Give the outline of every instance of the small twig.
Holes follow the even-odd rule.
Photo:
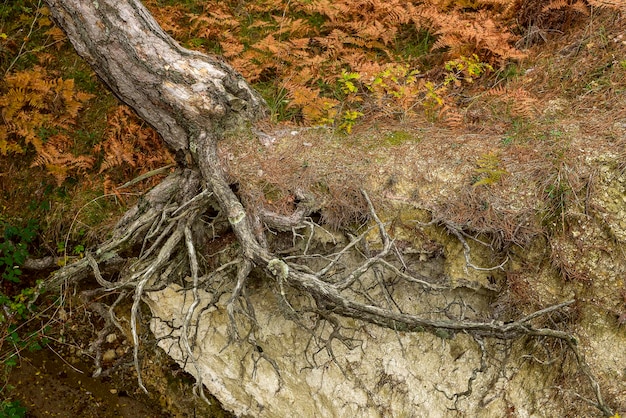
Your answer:
[[[153,220],[153,225],[144,238],[141,249],[139,253],[141,260],[145,260],[155,251],[161,247],[161,242],[170,235],[171,230],[176,226],[176,222],[170,221],[169,220],[163,229],[161,224],[165,223],[164,220],[168,215],[171,210],[163,210],[163,211],[160,217]],[[159,233],[158,237],[154,240],[150,246],[146,249],[145,248],[149,241],[157,232]]]
[[[416,283],[422,286],[432,290],[443,290],[449,287],[430,283],[426,281],[405,273],[401,271],[390,263],[385,260],[380,260],[380,263],[384,265],[388,268],[395,274],[401,277],[410,282]]]
[[[72,365],[63,358],[58,352],[53,349],[51,345],[47,345],[47,348],[51,350],[60,360],[75,371],[81,374],[85,374],[86,373],[81,370]]]
[[[338,253],[334,254],[334,258],[321,270],[317,274],[318,277],[322,277],[328,273],[341,258],[344,255],[353,247],[362,241],[376,226],[370,226],[364,232],[354,239],[348,244],[341,249]]]
[[[96,197],[85,204],[78,210],[73,219],[68,230],[64,243],[63,254],[63,259],[66,260],[68,259],[67,252],[70,236],[72,232],[74,225],[77,221],[80,214],[86,207],[93,203],[94,203],[103,198],[110,197],[115,197],[117,194],[104,194],[104,195]],[[137,195],[134,193],[124,193],[130,195]]]
[[[118,297],[109,308],[109,315],[112,322],[118,329],[124,335],[125,331],[122,327],[117,318],[114,311],[116,306],[127,296],[128,292],[126,291],[121,291]]]
[[[529,321],[535,318],[546,314],[550,312],[558,310],[564,307],[569,306],[575,303],[575,300],[569,300],[562,303],[555,305],[550,306],[541,310],[534,312],[526,316],[518,321],[516,321],[520,323],[524,323]]]
[[[234,312],[234,305],[240,295],[250,272],[253,266],[249,260],[243,260],[238,269],[237,274],[237,283],[227,303],[227,311],[230,321],[230,337],[236,341],[240,340],[239,339]]]
[[[581,352],[579,350],[576,344],[570,340],[566,340],[567,344],[574,354],[576,358],[578,365],[583,373],[589,380],[596,398],[596,402],[591,403],[600,410],[607,417],[614,415],[614,411],[609,407],[605,403],[602,396],[599,383],[591,371]]]
[[[116,188],[117,190],[129,187],[144,180],[157,175],[164,173],[171,168],[176,166],[176,164],[170,164],[163,167],[155,169],[141,175],[122,185]]]
[[[382,222],[378,217],[371,201],[365,190],[362,190],[362,193],[367,202],[370,213],[376,224],[379,229],[379,234],[384,248],[374,257],[368,258],[366,262],[362,264],[349,275],[342,280],[334,285],[339,289],[347,289],[354,281],[354,280],[362,275],[374,265],[382,261],[387,255],[392,247],[393,242],[389,237],[386,231],[385,225]],[[366,235],[361,235],[358,241],[360,241]]]
[[[25,47],[27,41],[31,39],[31,36],[33,32],[35,24],[39,21],[39,17],[41,12],[41,0],[39,0],[36,7],[36,13],[31,23],[28,34],[22,39],[24,39],[20,47],[20,49],[5,71],[4,76],[6,77],[9,72],[15,64],[21,57]]]
[[[475,265],[471,262],[471,250],[467,242],[460,231],[450,223],[443,223],[451,233],[456,236],[461,243],[463,247],[464,256],[466,261],[466,266],[478,271],[485,271],[502,270],[505,264],[509,261],[508,255],[505,260],[500,264],[496,266],[487,268],[479,267]]]
[[[248,342],[253,348],[256,353],[259,357],[258,359],[254,361],[253,375],[256,371],[258,360],[263,359],[269,363],[272,367],[278,378],[278,387],[276,393],[280,391],[284,383],[279,367],[275,360],[268,356],[268,355],[257,342],[253,334],[248,336]]]

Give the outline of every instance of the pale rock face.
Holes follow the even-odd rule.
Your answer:
[[[228,344],[227,314],[221,310],[203,312],[198,331],[199,345],[196,350],[198,371],[191,363],[186,365],[186,370],[194,375],[201,374],[208,391],[218,398],[227,408],[239,415],[266,416],[291,416],[296,410],[301,417],[364,416],[420,416],[418,411],[437,410],[436,403],[448,404],[442,394],[437,398],[430,395],[434,375],[445,376],[443,386],[462,385],[463,372],[469,373],[478,360],[472,355],[462,356],[459,361],[446,365],[449,350],[444,341],[427,334],[421,334],[417,345],[415,336],[395,336],[393,332],[373,328],[360,348],[348,350],[337,340],[331,344],[337,362],[331,361],[326,349],[307,349],[311,337],[293,323],[281,317],[272,306],[275,298],[269,291],[252,295],[261,331],[256,342],[267,356],[275,361],[280,375],[251,345],[244,343]],[[174,316],[174,327],[179,327],[191,300],[171,286],[161,291],[148,294],[147,300],[155,316],[150,326],[158,339],[166,335],[179,336],[166,323],[156,318]],[[164,339],[159,343],[163,349],[180,363],[184,355],[174,339]],[[403,356],[401,343],[406,351]],[[364,338],[365,334],[354,337]]]
[[[197,332],[196,365],[184,361],[185,355],[176,339],[192,298],[174,285],[160,291],[147,294],[146,299],[154,315],[151,328],[163,349],[192,375],[201,377],[208,391],[220,400],[224,407],[239,416],[271,417],[294,416],[294,412],[300,417],[445,417],[453,413],[450,409],[456,407],[462,416],[502,416],[512,404],[520,416],[552,416],[554,411],[534,409],[550,397],[550,368],[528,368],[520,373],[523,363],[518,362],[502,374],[500,367],[489,367],[485,373],[478,373],[469,396],[459,398],[455,405],[453,394],[466,391],[473,371],[480,368],[480,351],[476,343],[467,335],[458,335],[453,339],[442,339],[428,333],[406,334],[370,326],[364,331],[344,332],[361,344],[350,351],[336,339],[332,344],[335,361],[331,360],[326,349],[317,347],[307,332],[282,317],[275,307],[276,299],[269,289],[251,294],[260,328],[255,341],[266,357],[275,362],[277,370],[252,345],[245,343],[228,343],[228,318],[224,309],[209,309],[203,312]],[[496,352],[493,342],[486,342],[486,348],[491,354]],[[209,295],[200,291],[201,300],[210,300]],[[175,318],[169,324],[158,318]],[[326,338],[329,332],[321,332]]]

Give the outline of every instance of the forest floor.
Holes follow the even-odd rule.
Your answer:
[[[11,394],[28,412],[27,417],[127,417],[167,417],[172,415],[164,412],[162,408],[142,393],[138,393],[136,382],[129,371],[106,378],[95,378],[91,376],[92,363],[79,360],[70,352],[63,350],[64,346],[51,344],[42,350],[23,354],[20,360],[20,364],[13,369],[7,383],[12,386]]]
[[[161,350],[154,345],[142,347],[142,376],[150,393],[144,393],[137,384],[137,376],[132,359],[132,345],[124,334],[115,328],[105,335],[101,345],[102,355],[102,373],[94,377],[96,352],[93,348],[105,323],[77,298],[73,298],[73,302],[67,302],[68,312],[62,309],[54,315],[56,323],[50,326],[47,345],[38,350],[18,349],[18,358],[15,366],[11,367],[4,383],[7,395],[11,400],[11,407],[5,406],[0,416],[5,417],[103,417],[186,417],[201,416],[223,418],[233,416],[221,409],[217,400],[211,399],[213,405],[209,406],[191,395],[194,379],[186,373]],[[123,311],[131,309],[127,306],[120,309],[123,316]]]

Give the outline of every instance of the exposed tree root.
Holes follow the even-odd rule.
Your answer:
[[[184,318],[180,343],[188,360],[195,365],[194,348],[194,322],[199,316],[196,311],[200,303],[198,289],[212,281],[232,280],[223,273],[236,268],[235,282],[226,306],[230,322],[231,341],[245,341],[256,349],[254,308],[246,295],[246,283],[254,266],[262,268],[267,276],[276,280],[289,316],[297,321],[302,313],[291,306],[284,289],[286,285],[312,297],[314,305],[309,308],[320,320],[333,326],[331,334],[317,344],[333,359],[332,340],[340,341],[350,349],[355,343],[341,332],[342,328],[336,317],[343,316],[398,331],[411,332],[427,331],[444,338],[453,338],[457,332],[472,335],[482,349],[481,365],[468,379],[467,389],[451,396],[456,400],[472,393],[472,383],[485,368],[483,339],[513,340],[524,337],[560,339],[573,352],[580,369],[590,381],[595,397],[595,406],[608,416],[613,413],[604,401],[597,381],[586,363],[573,334],[560,330],[532,326],[534,320],[572,305],[574,301],[570,300],[548,307],[508,323],[490,322],[468,319],[464,314],[433,317],[406,312],[392,300],[393,281],[403,281],[416,288],[416,292],[445,292],[450,290],[447,283],[414,274],[407,268],[400,251],[394,251],[394,243],[375,211],[367,193],[363,191],[374,224],[352,238],[336,252],[329,254],[309,254],[312,234],[306,238],[303,254],[281,258],[275,255],[266,242],[260,244],[247,213],[223,178],[213,171],[212,191],[201,191],[195,175],[176,173],[151,192],[119,223],[110,240],[84,259],[57,272],[51,283],[79,279],[91,272],[102,287],[109,291],[122,288],[134,291],[134,300],[131,311],[131,329],[134,346],[134,361],[139,377],[139,386],[146,390],[141,379],[139,359],[139,310],[143,293],[177,282],[190,287],[194,298]],[[238,237],[240,245],[239,259],[210,268],[198,251],[198,246],[207,243],[207,229],[226,235],[228,224]],[[124,258],[118,254],[132,252],[134,247],[140,253],[121,271],[119,280],[111,281],[103,278],[98,266],[113,258]],[[350,252],[360,254],[362,260],[356,268],[346,269],[344,259]],[[292,218],[283,225],[310,230],[321,229],[303,218],[296,225]],[[238,328],[237,315],[242,315],[251,326],[243,339]],[[376,228],[380,248],[372,250],[366,240]],[[206,400],[202,387],[202,382],[199,378],[195,387],[199,396]],[[256,350],[274,367],[279,377],[280,373],[274,361]],[[468,252],[465,241],[458,232],[454,234],[461,240]],[[272,215],[274,224],[281,221],[277,215]],[[227,208],[216,213],[214,207]],[[221,201],[216,205],[213,196]],[[310,328],[312,336],[317,332]]]
[[[55,21],[64,29],[73,45],[121,100],[133,107],[142,118],[157,130],[169,148],[176,153],[179,169],[142,198],[120,221],[109,238],[92,253],[55,273],[47,284],[50,289],[73,283],[93,274],[106,291],[119,289],[135,292],[131,315],[135,365],[139,372],[139,321],[142,295],[175,282],[192,291],[193,299],[182,324],[182,351],[194,365],[194,320],[199,302],[198,290],[201,285],[219,288],[220,295],[232,288],[226,308],[231,322],[231,341],[244,341],[256,349],[254,307],[247,296],[247,283],[251,272],[260,270],[278,284],[287,315],[297,320],[302,312],[315,313],[318,323],[330,324],[332,331],[329,337],[318,339],[332,359],[332,340],[339,340],[349,348],[353,342],[342,333],[339,317],[347,317],[400,332],[431,332],[443,338],[451,338],[457,333],[469,334],[480,344],[486,338],[509,340],[525,337],[556,339],[565,343],[574,353],[579,367],[590,380],[595,396],[595,406],[607,415],[613,414],[602,398],[599,386],[578,348],[573,334],[561,330],[534,326],[533,321],[573,304],[570,300],[548,307],[520,319],[505,323],[451,314],[450,309],[440,307],[430,314],[418,314],[400,306],[393,298],[393,287],[403,282],[420,296],[451,291],[445,281],[419,275],[411,271],[376,213],[367,193],[362,191],[374,226],[366,232],[358,233],[343,247],[329,254],[320,250],[312,254],[311,241],[317,227],[307,220],[315,204],[300,205],[292,216],[281,216],[262,209],[244,206],[227,181],[217,151],[217,143],[225,131],[237,128],[262,116],[266,108],[264,101],[237,72],[220,59],[182,48],[162,30],[139,0],[101,0],[97,2],[78,0],[45,0]],[[311,232],[303,251],[295,256],[283,257],[267,236],[267,227],[294,231],[309,228]],[[225,261],[218,256],[205,258],[206,249],[213,237],[233,233],[239,252]],[[299,311],[292,306],[285,291],[287,287],[309,297],[310,304]],[[468,246],[459,228],[449,228],[463,245],[467,266],[479,270],[485,269],[472,264]],[[456,397],[471,393],[475,376],[484,369],[482,364],[468,380],[468,388]],[[106,278],[101,274],[114,265],[119,272],[118,279]],[[368,243],[373,230],[378,230],[378,244]],[[356,268],[345,262],[349,257],[357,257]],[[248,326],[245,335],[237,326],[244,321]],[[280,376],[276,363],[266,357],[260,356],[270,362]],[[196,388],[202,397],[202,382],[198,381]],[[215,295],[209,306],[217,306]],[[139,373],[139,385],[145,389]]]

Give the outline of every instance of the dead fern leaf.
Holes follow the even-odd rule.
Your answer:
[[[44,33],[49,36],[53,39],[53,45],[54,43],[56,49],[59,50],[63,47],[63,45],[67,39],[65,34],[61,29],[56,26],[53,26],[53,27],[49,29]]]
[[[93,157],[81,155],[77,156],[73,155],[70,151],[73,141],[66,135],[58,134],[49,138],[40,148],[37,156],[32,163],[30,167],[44,166],[49,174],[51,174],[55,179],[59,187],[71,173],[78,172],[84,172],[92,167],[94,162]]]
[[[588,15],[589,13],[588,7],[586,3],[580,0],[572,2],[564,0],[554,0],[544,6],[542,12],[548,12],[552,10],[567,9],[568,11],[572,11],[580,13],[584,15]]]
[[[3,137],[5,144],[2,148],[3,153],[26,149],[21,144],[32,145],[37,153],[43,152],[43,141],[40,135],[42,130],[55,131],[69,129],[74,123],[85,102],[89,100],[93,95],[76,91],[73,80],[65,80],[61,78],[52,78],[44,68],[37,66],[29,70],[22,71],[7,75],[4,81],[5,93],[0,96],[0,107],[5,124]]]
[[[500,85],[490,89],[487,93],[488,96],[493,96],[507,103],[512,116],[533,117],[537,112],[537,107],[538,99],[526,90],[520,87],[510,91],[506,86]]]
[[[151,128],[145,125],[128,106],[118,106],[108,118],[104,141],[94,146],[94,153],[103,153],[103,160],[99,170],[100,173],[108,172],[107,176],[111,176],[114,172],[117,176],[119,181],[124,181],[133,176],[173,163],[173,157],[164,146],[157,133]]]
[[[594,7],[600,7],[611,8],[617,10],[626,10],[626,0],[586,0],[590,5]]]
[[[441,114],[441,118],[446,125],[451,128],[455,129],[463,127],[465,124],[465,119],[463,114],[457,110],[448,106],[444,106],[444,107],[440,113]]]

